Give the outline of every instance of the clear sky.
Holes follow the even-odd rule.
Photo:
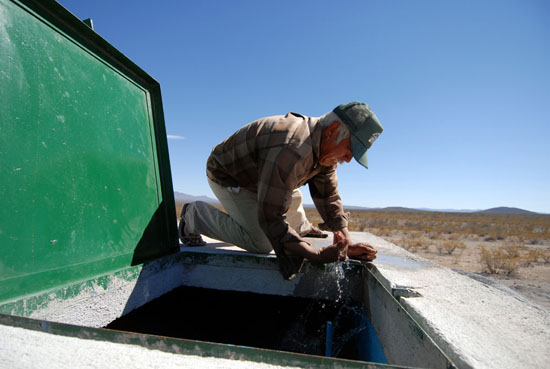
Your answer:
[[[81,19],[92,17],[96,32],[121,51],[160,83],[167,129],[174,189],[188,194],[213,196],[206,181],[205,163],[212,148],[240,127],[260,117],[292,111],[319,117],[339,104],[357,100],[367,102],[386,128],[369,152],[369,170],[353,161],[338,168],[339,188],[345,204],[370,207],[398,206],[441,209],[483,209],[499,206],[517,207],[550,214],[550,2],[546,0],[360,0],[356,1],[288,0],[147,1],[143,0],[60,0],[61,4]]]

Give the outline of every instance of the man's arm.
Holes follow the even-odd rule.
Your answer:
[[[296,187],[297,181],[303,171],[303,163],[299,160],[300,156],[292,148],[273,147],[263,153],[264,158],[259,168],[259,178],[257,191],[258,197],[258,215],[260,224],[264,230],[278,256],[283,250],[289,251],[293,254],[309,258],[315,258],[315,250],[311,248],[285,220],[285,215],[290,207],[292,190]],[[287,249],[286,244],[292,245]]]
[[[371,245],[367,243],[352,243],[351,237],[346,226],[346,228],[343,229],[334,233],[334,238],[333,245],[341,244],[341,249],[339,253],[339,260],[343,260],[347,257],[354,259],[364,260],[369,261],[373,261],[376,257],[377,252],[376,248]]]
[[[347,233],[348,238],[346,239],[343,231],[338,231],[334,233],[334,240],[332,245],[317,250],[313,248],[306,242],[288,242],[284,244],[284,250],[290,253],[301,256],[313,262],[320,263],[328,263],[335,262],[338,260],[345,260],[348,256],[353,259],[369,261],[373,261],[376,257],[377,250],[372,246],[366,243],[358,243],[352,244],[349,240],[349,233],[346,228],[344,233]]]
[[[348,249],[350,244],[351,246],[352,242],[351,237],[350,235],[347,227],[345,227],[340,230],[334,231],[333,245],[334,244],[341,244],[340,256],[340,260],[345,260],[348,255]]]
[[[299,242],[288,242],[284,244],[284,249],[291,254],[299,255],[313,262],[325,264],[326,263],[331,263],[341,259],[340,255],[342,250],[340,245],[335,244],[322,248],[318,250],[313,248],[307,242],[301,241]]]
[[[334,165],[329,167],[322,167],[321,171],[308,181],[308,185],[311,197],[316,207],[324,222],[320,227],[324,230],[333,231],[342,230],[347,227],[347,216],[344,212],[343,208],[343,204],[337,188],[338,182],[336,170],[338,166]]]
[[[335,165],[325,168],[308,182],[311,196],[319,213],[323,219],[324,223],[319,225],[321,229],[334,232],[334,240],[333,245],[340,244],[340,259],[343,260],[347,257],[348,247],[352,242],[347,226],[348,222],[348,218],[346,213],[344,213],[342,201],[337,190],[337,184],[338,184],[336,172],[337,166]]]

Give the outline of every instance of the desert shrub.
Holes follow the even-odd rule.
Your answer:
[[[532,240],[531,244],[546,244],[550,238],[550,215],[534,214],[511,214],[463,213],[451,213],[427,211],[400,211],[378,210],[362,210],[352,209],[348,228],[353,231],[365,231],[372,232],[376,229],[389,234],[406,233],[413,231],[429,234],[425,237],[432,237],[436,234],[453,236],[459,239],[466,237],[474,240],[479,239],[488,242],[503,240]],[[306,213],[311,222],[315,224],[322,222],[315,208],[305,207]]]
[[[525,265],[530,265],[534,263],[538,263],[541,262],[547,264],[545,263],[550,263],[550,249],[531,249],[525,251],[524,260]]]
[[[528,264],[536,263],[540,260],[542,259],[541,251],[543,251],[544,250],[532,249],[531,250],[527,250],[525,253],[524,260],[525,264],[530,265]]]
[[[429,239],[434,240],[439,240],[444,238],[443,234],[439,233],[430,233],[428,236]]]
[[[508,254],[509,255],[514,258],[522,258],[522,253],[524,249],[524,247],[522,246],[518,246],[514,243],[510,242],[505,242],[503,248]]]
[[[421,230],[425,228],[423,224],[419,221],[408,220],[404,222],[403,226],[407,229]]]
[[[484,267],[484,271],[493,274],[501,274],[510,275],[515,273],[520,264],[521,260],[520,256],[514,256],[515,250],[507,247],[501,248],[494,248],[488,249],[484,247],[481,247],[481,262]]]
[[[409,230],[404,232],[409,238],[422,238],[423,234],[423,232],[422,231]]]
[[[450,255],[456,250],[458,250],[463,251],[466,247],[466,245],[462,242],[454,240],[445,240],[436,244],[436,247],[439,253],[443,254],[444,253]]]
[[[399,242],[399,245],[405,249],[409,251],[414,252],[421,248],[425,248],[425,239],[416,237],[402,237]]]
[[[351,231],[358,231],[363,232],[367,231],[368,228],[367,223],[365,220],[360,220],[358,221],[353,221],[348,224],[348,229]]]
[[[391,231],[390,231],[386,229],[372,229],[371,232],[376,235],[382,237],[387,237],[391,236]]]

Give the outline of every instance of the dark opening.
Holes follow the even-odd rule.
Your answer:
[[[180,287],[112,322],[106,328],[119,330],[204,341],[287,351],[315,355],[326,355],[327,345],[332,346],[329,350],[334,357],[363,361],[387,363],[382,349],[374,331],[362,308],[357,305],[338,303],[331,301],[269,295],[188,287]],[[327,343],[327,321],[332,325],[332,338]]]

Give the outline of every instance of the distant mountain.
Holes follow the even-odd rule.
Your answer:
[[[402,212],[461,212],[459,213],[466,212],[474,212],[477,210],[466,210],[446,209],[442,209],[420,208],[409,208],[405,207],[391,206],[393,207],[377,208],[371,210],[376,210]]]
[[[394,206],[390,207],[380,208],[371,208],[356,206],[346,206],[345,204],[344,208],[348,210],[379,210],[384,211],[407,212],[418,212],[418,211],[459,213],[477,213],[500,214],[542,214],[522,209],[510,207],[500,207],[483,210],[459,209],[442,209],[420,208],[411,208]],[[303,205],[306,207],[313,207],[313,205]]]
[[[364,207],[362,206],[344,205],[344,209],[347,210],[371,210],[374,208]]]
[[[393,206],[391,207],[380,208],[379,210],[390,211],[399,211],[403,212],[420,211],[418,210],[424,211],[428,211],[424,209],[417,209],[402,207]]]
[[[347,210],[374,210],[374,208],[363,207],[363,206],[344,205],[344,209]],[[303,204],[303,207],[306,208],[315,208],[315,205],[313,204]]]
[[[468,213],[477,213],[500,214],[537,214],[539,213],[529,211],[522,209],[510,207],[499,207],[483,210],[454,209],[440,209],[418,208],[392,207],[380,209],[378,210],[397,211],[420,211],[443,212]]]
[[[499,207],[483,210],[454,209],[441,209],[419,208],[393,207],[385,207],[387,208],[382,208],[370,209],[373,210],[396,211],[407,212],[421,211],[440,212],[468,213],[478,213],[501,214],[540,214],[522,209],[510,207]]]
[[[207,196],[195,196],[183,193],[178,192],[174,192],[174,197],[176,202],[183,202],[185,203],[197,201],[201,201],[209,203],[218,203],[220,202],[216,199],[211,198]]]
[[[483,213],[502,214],[539,214],[537,213],[526,210],[518,208],[510,207],[494,207],[496,208],[485,209],[487,210],[478,211],[478,213]]]
[[[445,212],[464,213],[471,213],[478,212],[481,210],[479,209],[440,209],[422,208],[417,209],[419,210],[437,212]]]

